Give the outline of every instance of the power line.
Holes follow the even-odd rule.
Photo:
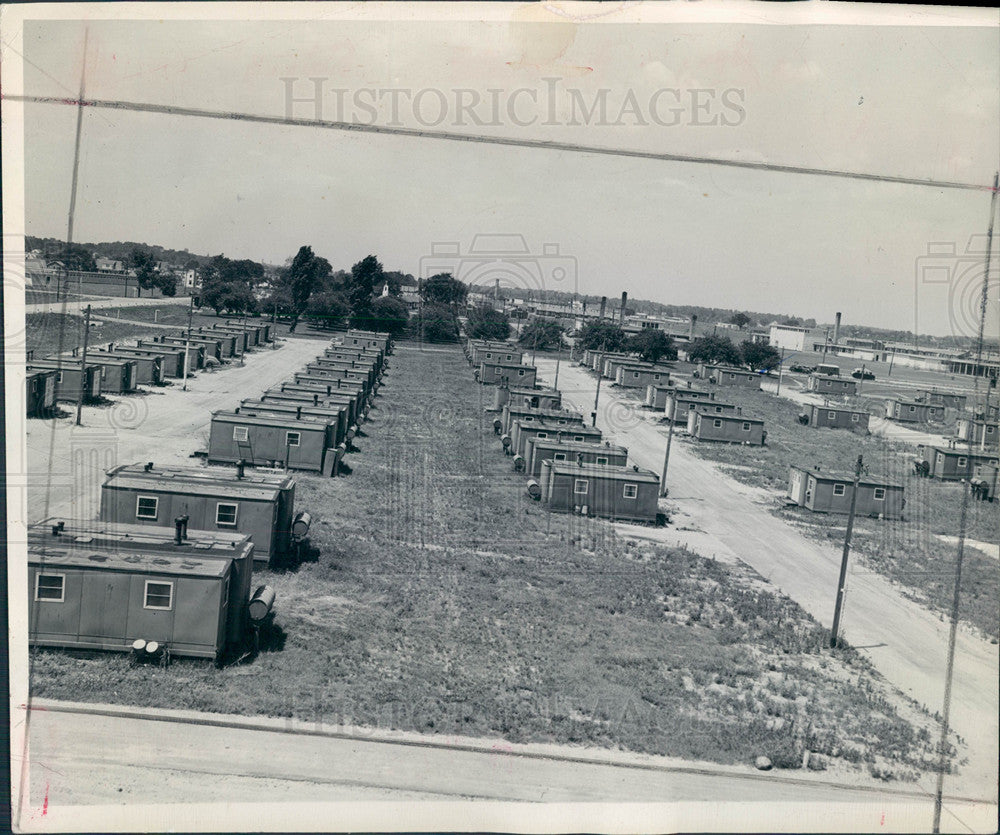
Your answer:
[[[819,176],[926,187],[991,192],[992,185],[868,173],[716,158],[690,155],[593,146],[560,141],[454,133],[453,132],[315,119],[303,119],[135,102],[92,99],[81,101],[72,99],[46,96],[4,95],[2,99],[26,103],[89,107],[97,109],[106,109],[297,127],[307,127],[348,132],[378,134],[502,146],[697,164],[781,173]]]

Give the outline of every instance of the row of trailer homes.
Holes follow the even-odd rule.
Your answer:
[[[307,541],[311,515],[295,509],[295,469],[323,472],[329,453],[339,461],[381,378],[389,345],[388,335],[351,330],[331,343],[324,357],[333,356],[359,374],[324,376],[322,397],[296,386],[273,403],[266,398],[242,403],[234,413],[246,416],[248,454],[230,462],[226,453],[209,450],[206,466],[160,467],[153,462],[115,467],[107,472],[101,492],[99,519],[87,521],[51,519],[28,528],[30,643],[35,646],[129,652],[135,660],[164,662],[173,656],[213,659],[219,664],[254,653],[262,626],[274,615],[275,591],[254,581],[253,571],[294,564]],[[276,416],[290,426],[303,426],[299,447],[314,425],[322,426],[323,445],[313,450],[314,460],[295,455],[295,438],[282,437],[280,444],[292,457],[268,456],[258,432],[269,432]],[[238,350],[251,350],[272,338],[269,327],[240,325],[232,330]],[[334,390],[341,379],[340,395],[326,395],[326,386]]]
[[[27,417],[48,417],[55,414],[58,402],[78,403],[92,404],[100,402],[104,394],[125,395],[136,392],[139,386],[159,386],[213,362],[223,363],[229,357],[239,356],[271,340],[271,324],[264,322],[221,322],[212,326],[177,332],[150,340],[90,346],[84,356],[79,348],[44,358],[28,357],[26,364],[26,384],[25,397]]]
[[[495,387],[493,430],[500,437],[502,450],[512,458],[514,469],[527,477],[527,495],[553,511],[652,524],[657,522],[660,478],[655,473],[628,465],[628,449],[604,441],[601,430],[586,424],[582,414],[565,408],[559,390],[537,386],[534,366],[524,364],[522,350],[509,343],[469,339],[464,349],[478,383]],[[655,381],[668,381],[670,371],[639,362],[633,357],[620,357],[627,362],[608,367],[608,376],[626,387],[644,387]]]

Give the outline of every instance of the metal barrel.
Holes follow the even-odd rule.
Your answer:
[[[251,597],[249,604],[249,616],[254,622],[258,622],[264,619],[272,609],[274,604],[276,595],[274,591],[271,587],[265,585],[258,588]]]
[[[529,497],[535,500],[540,500],[541,496],[541,489],[539,483],[533,479],[528,481],[526,489]]]
[[[292,535],[295,540],[302,540],[307,536],[311,525],[311,517],[308,512],[302,511],[296,514],[293,521],[291,529]]]

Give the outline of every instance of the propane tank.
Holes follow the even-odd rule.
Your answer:
[[[274,590],[270,587],[265,585],[257,588],[249,602],[249,615],[252,621],[258,623],[264,619],[272,611],[276,596]]]
[[[307,512],[303,511],[296,514],[293,521],[291,529],[292,536],[295,541],[300,541],[305,539],[310,528],[311,522],[311,515]]]
[[[508,433],[501,436],[501,440],[504,450],[508,454],[510,454],[511,439]]]
[[[346,436],[348,440],[353,440],[356,435],[358,427],[354,423],[348,430]]]
[[[525,461],[522,455],[518,454],[514,456],[513,464],[515,472],[523,472],[525,468]]]
[[[527,486],[527,493],[530,498],[537,501],[541,499],[541,489],[539,483],[533,479],[528,481]]]
[[[493,420],[493,426],[495,434],[499,435],[502,429],[502,421],[499,417]]]

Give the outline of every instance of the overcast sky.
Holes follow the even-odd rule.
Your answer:
[[[944,255],[920,262],[930,245],[954,243],[961,257],[971,235],[985,236],[990,194],[619,157],[94,109],[84,112],[75,236],[80,241],[129,240],[281,264],[305,243],[340,269],[374,252],[387,267],[417,274],[435,243],[457,242],[464,253],[478,233],[521,234],[534,255],[555,244],[565,276],[547,286],[591,293],[794,314],[829,322],[840,309],[846,322],[941,333],[972,332],[981,266]],[[814,26],[574,23],[534,10],[510,8],[517,22],[270,21],[266,22],[90,22],[86,97],[284,116],[288,85],[300,100],[320,90],[321,110],[311,100],[292,103],[293,115],[492,135],[987,184],[1000,164],[1000,43],[995,12],[981,27]],[[25,105],[26,223],[28,234],[65,237],[73,154],[74,107]],[[84,26],[71,22],[27,22],[23,35],[25,94],[73,98],[79,86]],[[947,271],[920,272],[928,262],[958,266],[950,283]]]

